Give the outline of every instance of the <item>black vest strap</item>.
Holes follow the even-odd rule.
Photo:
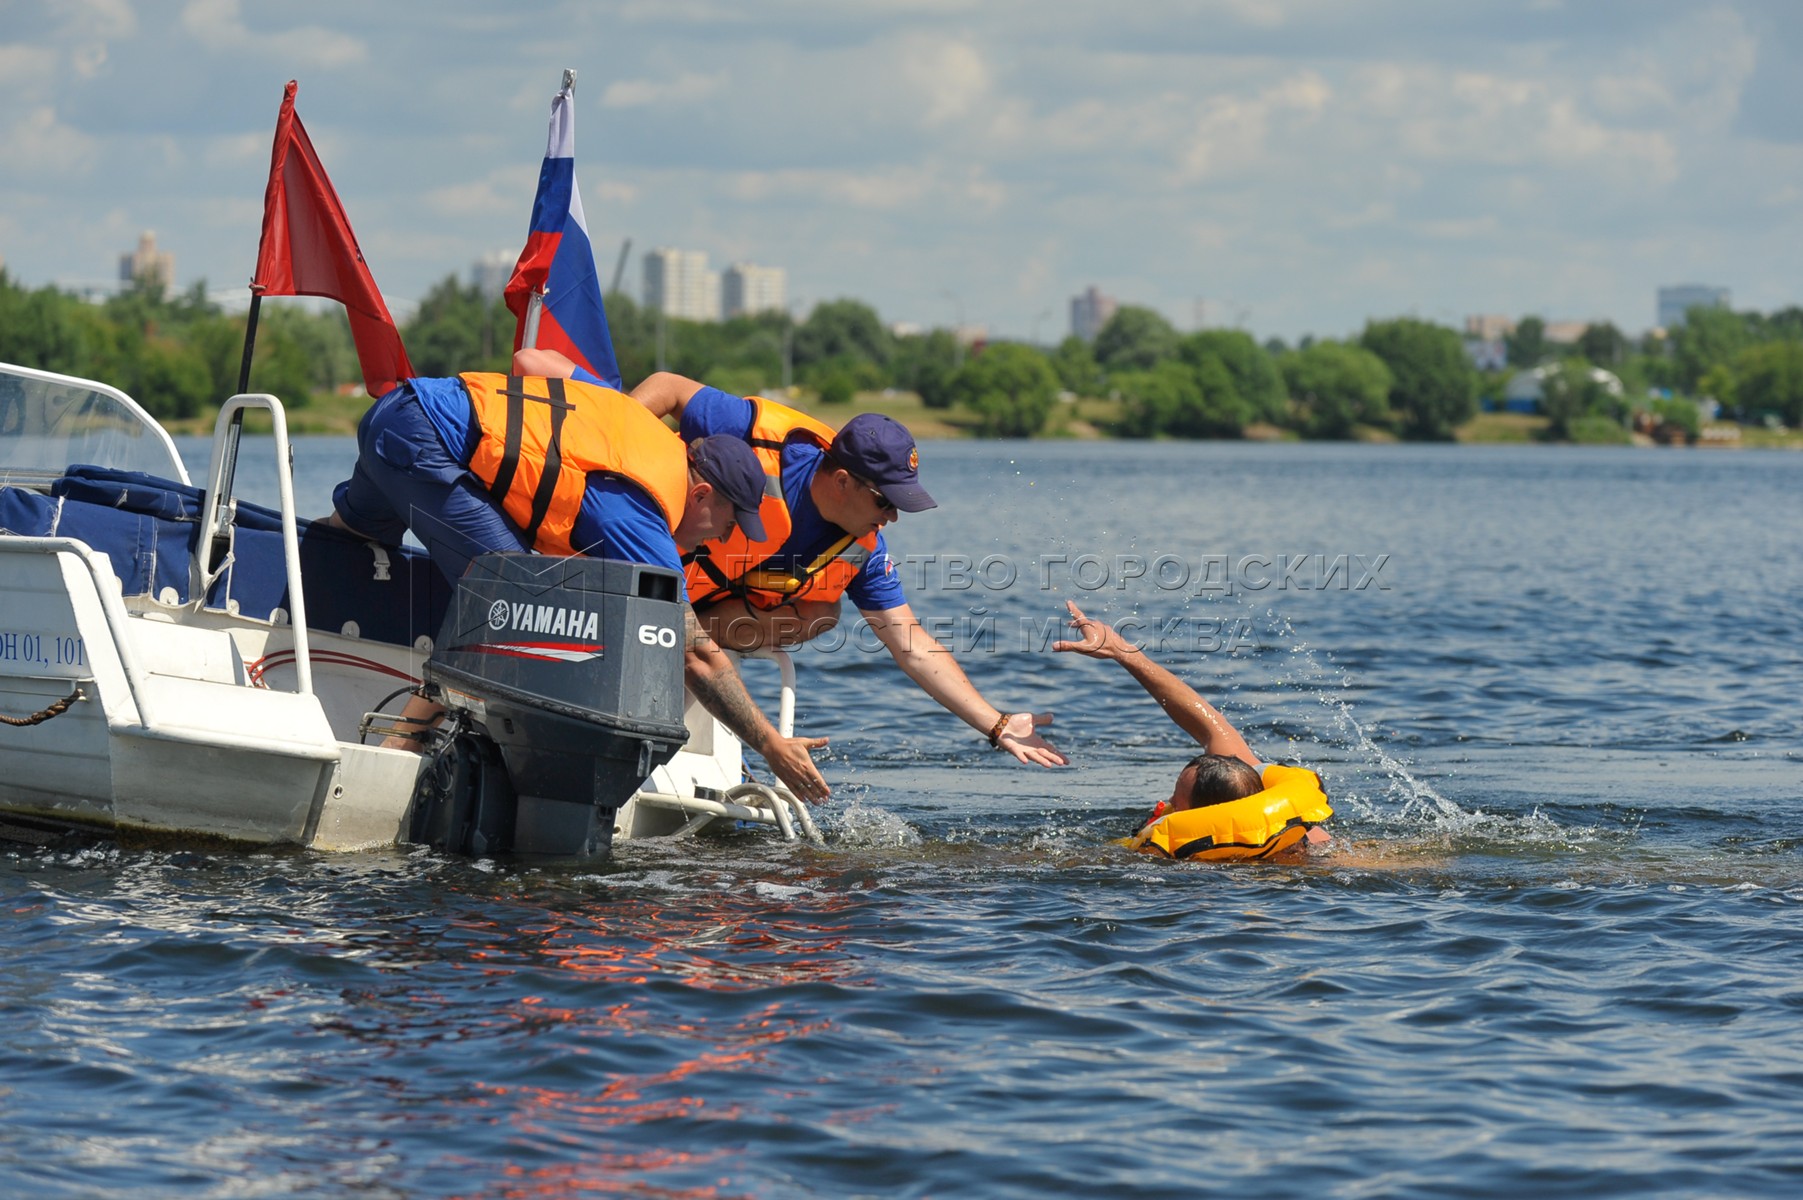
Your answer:
[[[530,521],[523,531],[530,545],[535,544],[538,531],[544,520],[557,489],[562,463],[561,432],[567,413],[575,407],[566,400],[565,381],[561,378],[547,379],[551,407],[550,416],[550,429],[542,471],[533,500]]]
[[[522,451],[525,402],[529,400],[547,404],[550,409],[550,431],[541,473],[534,493],[530,518],[522,531],[529,545],[534,543],[555,494],[562,463],[561,430],[567,415],[575,406],[566,399],[565,381],[560,378],[546,379],[548,395],[540,396],[525,391],[524,377],[509,375],[502,394],[507,400],[503,455],[493,481],[486,489],[492,499],[503,508],[517,474]]]
[[[715,587],[727,595],[743,597],[746,588],[728,579],[724,571],[714,562],[704,546],[698,548],[690,555],[684,557],[683,562],[698,565]],[[700,598],[703,600],[712,599],[712,595]]]
[[[523,434],[524,396],[523,377],[509,375],[503,394],[507,400],[503,456],[493,480],[488,486],[488,492],[497,505],[503,505],[517,471]]]

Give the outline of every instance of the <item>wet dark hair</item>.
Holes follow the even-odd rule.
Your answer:
[[[1191,759],[1186,768],[1195,767],[1195,775],[1191,786],[1189,801],[1191,807],[1203,807],[1249,797],[1265,788],[1259,770],[1237,757],[1214,754],[1203,754]]]

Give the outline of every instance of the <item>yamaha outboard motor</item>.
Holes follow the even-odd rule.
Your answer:
[[[684,744],[681,577],[665,569],[603,559],[496,553],[477,557],[460,581],[424,674],[438,699],[449,711],[415,798],[410,839],[454,852],[482,855],[514,853],[572,858],[604,857],[610,848],[616,809]]]

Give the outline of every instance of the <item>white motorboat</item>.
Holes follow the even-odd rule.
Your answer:
[[[285,413],[272,395],[235,396],[219,413],[206,488],[194,488],[166,431],[127,395],[100,383],[0,363],[0,822],[351,851],[419,840],[464,853],[526,852],[582,857],[604,854],[613,839],[690,833],[715,822],[752,822],[818,838],[805,807],[786,792],[744,779],[740,742],[681,694],[679,580],[657,569],[583,559],[488,556],[450,588],[420,550],[376,545],[295,516]],[[272,414],[280,505],[270,510],[233,499],[241,413],[258,407]],[[424,685],[451,711],[422,754],[379,746],[400,698]],[[793,666],[781,654],[783,732],[793,713]],[[592,698],[611,687],[610,709]]]

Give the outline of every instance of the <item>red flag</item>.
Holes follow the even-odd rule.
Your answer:
[[[288,82],[276,127],[257,266],[251,284],[253,295],[308,295],[335,299],[345,306],[368,393],[379,397],[413,373],[396,326],[376,286],[336,194],[294,109],[297,82]]]

